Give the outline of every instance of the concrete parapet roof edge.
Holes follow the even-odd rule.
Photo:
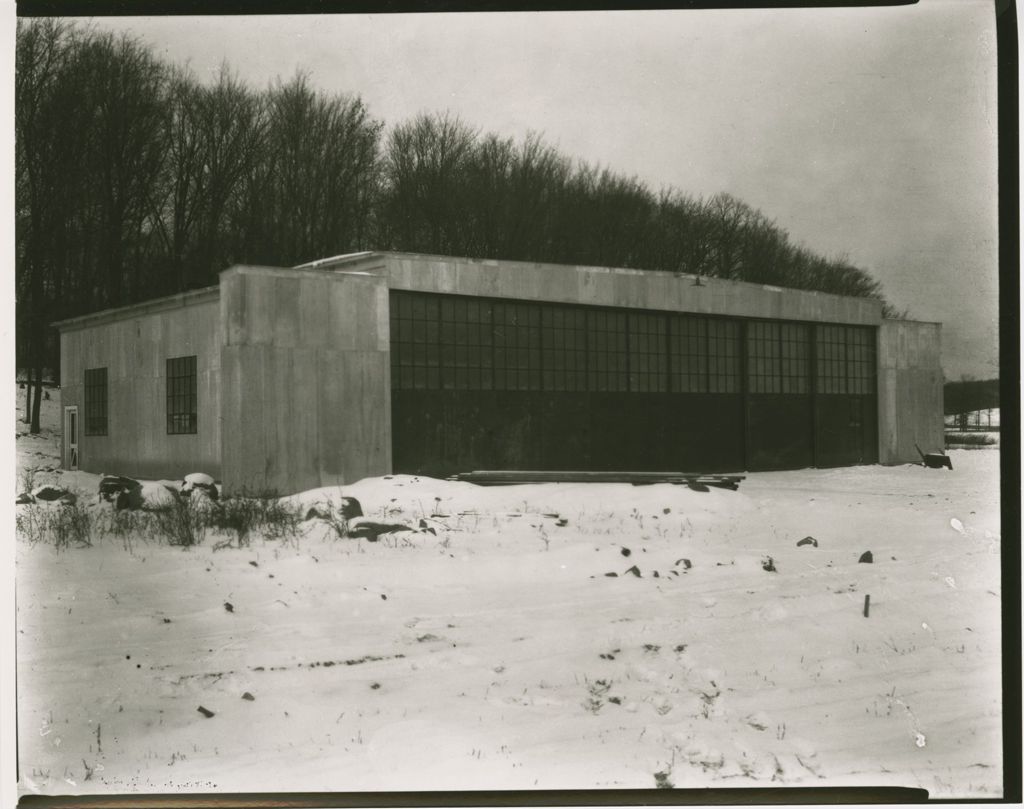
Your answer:
[[[780,293],[793,293],[860,301],[876,301],[881,308],[881,301],[876,298],[837,294],[818,290],[779,286],[684,273],[675,271],[579,264],[566,264],[508,259],[477,258],[461,256],[393,251],[363,251],[320,260],[297,266],[295,270],[313,268],[330,270],[340,266],[358,265],[372,258],[447,261],[470,263],[498,267],[512,265],[535,267],[569,267],[580,271],[636,275],[659,274],[692,280],[700,278],[702,284],[707,286],[722,285],[745,287]]]
[[[220,294],[219,284],[217,285],[147,300],[125,306],[102,310],[88,314],[53,322],[51,326],[62,332],[106,322],[177,308],[181,308],[218,299]]]

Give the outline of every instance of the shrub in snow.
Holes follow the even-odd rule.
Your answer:
[[[167,540],[169,545],[188,547],[199,544],[205,536],[206,524],[203,516],[193,511],[186,502],[181,501],[175,494],[170,505],[155,511],[155,519],[159,531]]]
[[[190,493],[188,502],[190,507],[193,511],[206,517],[211,517],[219,510],[220,506],[219,502],[205,490],[196,488]]]
[[[232,532],[238,547],[248,546],[252,534],[258,533],[269,539],[287,539],[297,536],[301,515],[300,506],[274,498],[233,497],[211,504],[212,508],[205,512],[208,524],[215,529]],[[230,540],[218,547],[231,545]],[[193,500],[203,495],[193,494]]]
[[[33,544],[40,542],[52,543],[57,550],[67,549],[73,545],[79,547],[92,546],[91,537],[93,530],[93,517],[90,511],[79,504],[72,502],[63,507],[55,509],[30,507],[23,510],[16,516],[16,531],[19,536]]]

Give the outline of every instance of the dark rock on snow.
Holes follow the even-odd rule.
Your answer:
[[[70,492],[58,486],[45,484],[34,489],[31,494],[33,498],[37,501],[51,502],[59,500],[68,496]]]
[[[355,497],[342,497],[341,513],[343,518],[347,520],[364,516],[363,511],[359,502]]]
[[[860,557],[858,561],[860,563],[873,563],[873,555],[871,551],[865,551]]]
[[[818,547],[818,542],[813,536],[808,536],[796,542],[798,547],[810,545],[814,547]]]
[[[642,575],[638,567],[635,565],[625,571],[625,574],[631,574],[637,577],[641,577]]]
[[[35,502],[34,498],[31,494],[27,493],[22,493],[17,496],[16,503],[17,505],[24,504],[30,504]]]
[[[190,496],[193,491],[202,491],[212,500],[216,501],[219,495],[214,480],[210,475],[203,473],[192,473],[185,476],[181,485],[181,493],[186,496]]]
[[[777,569],[774,564],[774,560],[770,556],[762,561],[762,569],[768,572],[777,572]]]

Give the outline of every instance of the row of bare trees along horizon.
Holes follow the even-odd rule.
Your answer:
[[[567,156],[534,132],[519,139],[482,132],[447,113],[424,113],[390,126],[375,118],[359,96],[320,92],[305,73],[256,90],[225,67],[210,81],[201,81],[186,69],[162,60],[144,42],[52,18],[18,21],[15,76],[16,186],[16,350],[18,367],[29,374],[26,420],[39,430],[39,391],[45,368],[59,381],[60,360],[54,321],[216,283],[219,271],[238,263],[292,266],[322,257],[360,250],[385,250],[681,272],[884,300],[879,282],[843,258],[827,258],[793,242],[773,220],[728,193],[698,199],[674,188],[653,189],[641,180]]]

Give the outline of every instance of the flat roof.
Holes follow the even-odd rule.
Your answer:
[[[275,267],[255,265],[236,265],[225,270],[221,275],[247,268],[273,270],[285,273],[295,270],[308,273],[356,271],[356,267],[392,259],[411,261],[453,262],[499,268],[504,267],[545,268],[627,276],[648,275],[693,279],[696,285],[739,288],[772,292],[790,292],[800,295],[812,295],[865,303],[876,299],[825,292],[817,290],[783,287],[671,271],[589,265],[465,257],[394,251],[360,251],[333,256],[290,267]],[[62,332],[116,320],[209,302],[219,298],[220,284],[213,286],[162,297],[58,321],[51,324]],[[906,322],[922,323],[910,319]],[[882,322],[891,320],[883,317]]]
[[[152,299],[120,307],[101,310],[96,312],[54,322],[50,324],[62,332],[78,328],[121,319],[204,303],[219,299],[220,289],[218,285]]]

